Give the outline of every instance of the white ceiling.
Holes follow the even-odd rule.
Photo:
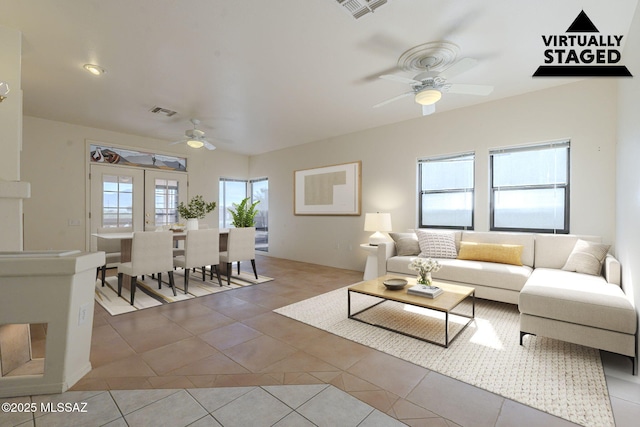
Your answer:
[[[431,120],[443,111],[566,83],[568,79],[530,77],[543,60],[542,34],[563,34],[582,8],[603,34],[627,34],[638,0],[607,2],[600,0],[484,0],[393,0],[356,21],[333,0],[0,0],[0,25],[19,29],[23,35],[22,82],[25,115],[173,141],[181,139],[191,117],[201,119],[204,132],[220,149],[247,154],[257,154],[396,122],[421,117],[420,107],[409,97],[376,109],[371,106],[410,89],[402,84],[377,78],[380,74],[391,73],[413,78],[413,74],[394,69],[401,54],[416,45],[445,39],[460,46],[460,56],[481,60],[478,66],[451,79],[455,83],[495,85],[495,90],[487,97],[447,94],[437,103],[437,112],[420,120]],[[91,76],[81,67],[86,63],[97,63],[108,71],[100,77]],[[179,112],[171,118],[155,115],[148,111],[156,105]]]

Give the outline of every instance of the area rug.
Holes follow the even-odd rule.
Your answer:
[[[254,275],[242,272],[238,275],[232,273],[230,285],[227,285],[226,276],[221,275],[222,287],[218,282],[214,273],[214,279],[210,281],[208,269],[206,275],[206,280],[202,280],[201,270],[197,269],[196,273],[191,273],[189,280],[188,293],[184,294],[184,270],[179,269],[174,272],[174,279],[177,293],[176,297],[168,284],[168,275],[163,275],[163,286],[159,290],[157,280],[145,275],[144,281],[139,278],[134,301],[134,305],[130,305],[130,292],[127,284],[123,285],[122,296],[117,296],[117,276],[107,277],[103,288],[101,280],[97,280],[95,286],[95,300],[112,315],[116,315],[171,303],[195,298],[240,287],[253,285],[274,280],[273,278],[259,275],[257,281]]]
[[[598,427],[615,425],[599,350],[541,337],[525,336],[523,346],[519,346],[519,313],[515,305],[476,299],[475,320],[446,348],[438,346],[347,318],[347,287],[323,294],[273,311],[324,330],[510,399],[582,425]],[[389,326],[421,337],[433,339],[437,334],[444,335],[443,320],[430,311],[388,301],[358,315],[364,320]],[[355,312],[379,302],[378,298],[352,293],[351,312]],[[450,333],[456,333],[468,319],[452,315]],[[461,311],[467,310],[471,307],[461,307]]]

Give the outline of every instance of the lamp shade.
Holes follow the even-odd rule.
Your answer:
[[[386,232],[388,231],[392,231],[391,218],[390,213],[367,213],[365,216],[365,231],[382,231]]]
[[[415,102],[422,105],[431,105],[435,103],[441,99],[442,94],[439,90],[435,89],[426,89],[419,92],[415,95]]]

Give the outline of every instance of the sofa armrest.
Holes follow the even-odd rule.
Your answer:
[[[377,258],[378,276],[387,275],[387,260],[396,254],[395,242],[385,242],[379,244],[377,248]]]
[[[604,261],[603,270],[603,274],[605,278],[608,283],[613,284],[620,286],[621,284],[621,267],[620,263],[613,255],[607,254]]]

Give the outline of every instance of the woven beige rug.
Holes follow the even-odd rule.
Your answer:
[[[347,287],[274,310],[280,314],[376,349],[426,368],[582,425],[598,427],[615,425],[599,350],[541,337],[525,336],[523,346],[519,346],[519,313],[515,305],[476,299],[476,319],[446,348],[421,341],[347,318]],[[363,313],[359,317],[423,337],[443,340],[443,320],[427,311],[398,303],[387,301]],[[352,293],[352,314],[381,300],[376,298]],[[451,330],[454,334],[467,319],[452,319]]]

